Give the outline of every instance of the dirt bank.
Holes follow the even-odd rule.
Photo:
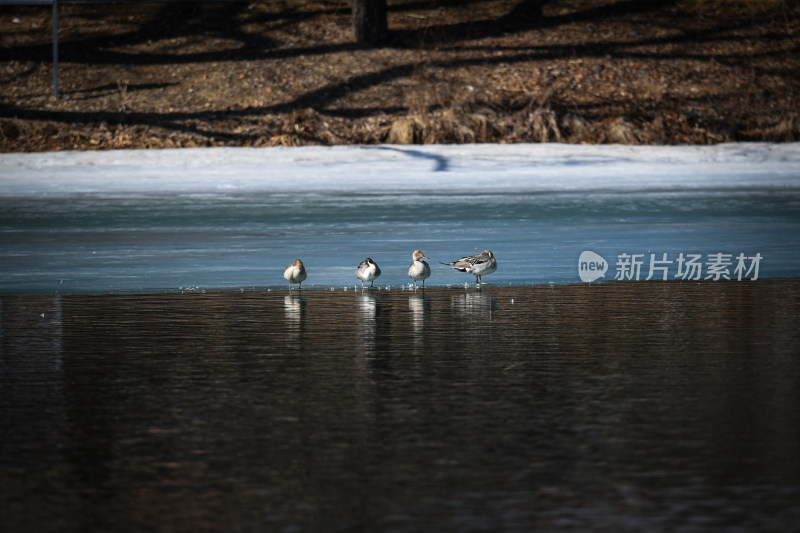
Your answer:
[[[562,0],[548,1],[389,1],[390,46],[378,49],[358,47],[352,42],[348,2],[107,4],[66,5],[60,9],[61,100],[52,97],[50,8],[39,7],[0,7],[0,151],[23,151],[231,145],[244,146],[367,143],[567,142],[651,144],[708,143],[743,140],[800,141],[800,8],[787,1],[704,0],[656,1]],[[540,12],[530,6],[544,4]]]

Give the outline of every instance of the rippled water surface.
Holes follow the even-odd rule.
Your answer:
[[[377,290],[230,291],[201,294],[7,295],[0,297],[0,503],[3,531],[588,531],[795,531],[800,517],[800,281],[760,280],[753,282],[652,282],[471,289]]]

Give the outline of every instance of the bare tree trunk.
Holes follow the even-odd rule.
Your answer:
[[[372,45],[380,45],[385,44],[388,39],[388,34],[386,8],[386,0],[352,0],[352,23],[355,40],[360,43]]]

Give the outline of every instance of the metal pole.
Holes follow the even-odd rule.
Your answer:
[[[59,85],[58,62],[58,0],[53,0],[53,66],[54,88],[54,95],[56,99],[59,99]]]

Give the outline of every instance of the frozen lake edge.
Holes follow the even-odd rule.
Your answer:
[[[310,271],[306,289],[339,290],[359,285],[353,274],[357,263],[370,255],[385,272],[377,284],[399,291],[408,286],[406,271],[412,250],[421,249],[432,259],[433,277],[427,281],[432,287],[474,288],[474,278],[438,264],[490,248],[498,257],[499,271],[486,280],[496,286],[531,286],[578,282],[577,259],[584,250],[598,253],[611,263],[623,253],[668,255],[673,264],[682,253],[764,255],[761,277],[800,276],[800,144],[741,143],[711,146],[481,145],[363,146],[277,148],[217,148],[0,154],[0,200],[5,208],[0,216],[0,292],[102,292],[152,291],[281,289],[283,267],[301,256]]]
[[[551,144],[477,145],[363,146],[244,148],[208,148],[0,154],[0,193],[4,196],[33,194],[46,195],[99,193],[220,192],[270,191],[275,192],[385,191],[428,192],[451,188],[472,192],[527,191],[633,190],[675,188],[800,187],[800,143],[731,143],[708,146],[648,146]]]

